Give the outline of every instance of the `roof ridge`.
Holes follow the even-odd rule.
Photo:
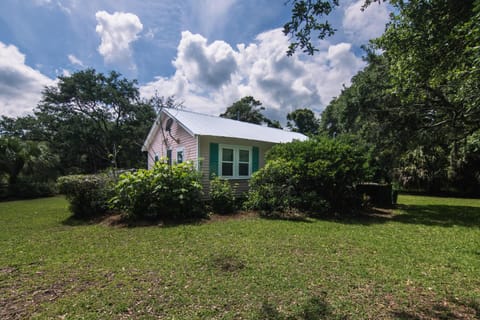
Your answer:
[[[280,128],[270,127],[267,125],[258,124],[234,119],[221,117],[222,116],[217,116],[209,114],[202,113],[195,111],[185,109],[167,108],[166,108],[173,117],[174,115],[170,110],[180,111],[198,115],[203,116],[226,120],[234,121],[236,123],[240,123],[262,127],[279,130],[283,132],[290,132],[295,133],[297,132],[286,130],[284,128]]]

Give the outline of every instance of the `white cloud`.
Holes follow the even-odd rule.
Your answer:
[[[97,21],[96,32],[101,36],[101,43],[98,48],[99,53],[103,56],[106,63],[117,64],[134,70],[136,68],[133,61],[131,43],[138,39],[138,34],[142,31],[143,26],[137,15],[131,13],[117,12],[110,14],[105,11],[98,11],[95,16]]]
[[[366,44],[368,40],[376,38],[383,34],[386,24],[389,20],[389,12],[386,4],[384,3],[379,4],[375,3],[370,4],[364,11],[361,10],[364,0],[358,0],[345,8],[343,22],[342,22],[344,31],[350,41],[352,41],[357,44]]]
[[[253,43],[237,45],[235,49],[225,42],[217,41],[209,44],[206,38],[198,34],[193,34],[187,31],[182,33],[182,38],[178,46],[177,56],[173,63],[177,70],[171,78],[160,77],[141,87],[141,94],[147,97],[152,95],[155,91],[164,96],[174,95],[185,102],[185,107],[198,111],[214,114],[218,114],[235,101],[246,95],[251,95],[263,102],[268,116],[284,121],[286,113],[301,107],[310,107],[319,112],[326,106],[333,97],[339,94],[344,84],[349,86],[351,77],[364,67],[365,63],[353,54],[351,44],[345,43],[324,45],[322,50],[313,57],[299,54],[287,58],[285,50],[288,46],[288,40],[279,28],[258,35]]]
[[[68,58],[70,62],[71,63],[75,65],[77,65],[81,67],[85,67],[84,66],[83,62],[74,55],[69,53]]]
[[[41,73],[25,64],[25,55],[20,52],[17,47],[0,42],[0,115],[15,116],[23,115],[32,111],[39,101],[41,97],[41,92],[45,86],[54,84],[54,81]]]

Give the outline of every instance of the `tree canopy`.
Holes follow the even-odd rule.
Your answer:
[[[220,117],[227,118],[235,120],[257,124],[262,124],[264,123],[271,127],[281,128],[280,123],[275,120],[271,120],[262,114],[262,112],[265,108],[262,103],[251,96],[245,96],[228,107],[224,113],[220,114]]]
[[[315,116],[314,112],[312,110],[305,108],[301,109],[298,109],[287,114],[287,127],[293,131],[302,133],[308,135],[314,135],[318,134],[319,126],[319,120]]]
[[[480,1],[427,0],[389,1],[396,9],[384,34],[372,42],[367,58],[368,66],[352,79],[352,85],[342,91],[341,95],[333,100],[322,115],[321,130],[332,136],[343,134],[356,134],[371,145],[372,158],[384,172],[379,176],[395,175],[397,181],[418,189],[431,190],[441,188],[469,189],[471,193],[480,186],[480,170],[473,165],[479,158],[471,151],[476,149],[480,127],[480,113],[479,96],[480,74],[477,68],[480,58],[477,41],[480,37],[479,19]]]
[[[143,163],[142,155],[138,151],[156,115],[152,106],[140,100],[136,81],[131,81],[121,77],[121,75],[112,71],[107,76],[92,69],[87,69],[68,76],[61,76],[55,86],[48,87],[44,90],[42,100],[35,112],[44,140],[48,141],[61,157],[63,168],[70,168],[75,167],[84,172],[94,172],[110,166],[131,167]]]

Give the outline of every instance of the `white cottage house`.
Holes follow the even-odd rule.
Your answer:
[[[164,157],[170,163],[180,163],[186,161],[193,161],[202,173],[202,183],[206,194],[208,194],[210,178],[214,175],[227,179],[237,184],[237,192],[242,193],[248,189],[248,181],[253,173],[265,165],[265,154],[274,144],[290,142],[294,140],[307,140],[306,136],[302,134],[264,126],[184,110],[164,108],[157,117],[144,143],[142,150],[148,153],[148,168],[152,167],[155,162]]]

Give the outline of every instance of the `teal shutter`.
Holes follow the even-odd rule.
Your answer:
[[[219,147],[218,143],[210,143],[209,162],[209,174],[210,180],[214,175],[218,177],[219,151]]]
[[[259,167],[259,148],[254,146],[253,148],[252,146],[252,173],[258,171]]]

